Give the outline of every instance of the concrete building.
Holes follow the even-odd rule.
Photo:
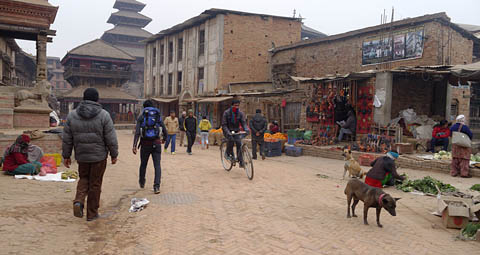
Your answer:
[[[436,14],[406,19],[387,24],[370,27],[327,37],[303,41],[289,45],[275,48],[272,52],[271,64],[274,87],[284,89],[298,88],[299,81],[308,96],[304,99],[293,98],[284,103],[287,107],[290,103],[302,108],[301,114],[304,116],[307,103],[318,94],[324,93],[325,99],[331,94],[344,93],[357,112],[357,122],[362,130],[356,131],[365,134],[374,123],[385,125],[392,119],[398,116],[399,111],[412,106],[418,114],[440,119],[446,118],[451,121],[452,87],[458,85],[458,79],[452,79],[446,68],[451,65],[471,63],[475,56],[474,46],[480,41],[468,31],[453,23],[445,13]],[[373,107],[373,96],[379,97],[382,107]],[[302,123],[297,123],[298,126],[309,126],[304,117],[300,119]]]
[[[268,50],[278,45],[285,45],[301,41],[301,20],[297,18],[283,17],[218,9],[210,9],[195,17],[158,33],[147,40],[145,64],[145,98],[155,98],[165,116],[169,110],[178,110],[178,104],[181,109],[195,108],[198,116],[205,115],[209,117],[214,126],[218,126],[220,117],[224,109],[228,108],[230,97],[215,97],[228,92],[228,84],[243,82],[270,82],[269,55]]]
[[[139,13],[143,10],[146,5],[135,0],[116,0],[114,7],[120,11],[111,14],[111,15],[107,22],[114,25],[112,29],[105,31],[101,39],[135,57],[135,63],[131,65],[132,71],[132,76],[129,81],[122,86],[124,90],[138,98],[143,97],[144,69],[145,43],[142,41],[152,36],[151,33],[143,29],[146,26],[153,20]]]
[[[62,64],[61,63],[60,58],[56,57],[47,57],[47,67],[48,79],[52,87],[52,90],[53,94],[58,95],[62,94],[70,90],[72,87],[64,78],[64,68]]]

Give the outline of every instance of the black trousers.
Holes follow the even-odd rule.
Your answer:
[[[148,162],[151,154],[152,157],[155,171],[154,184],[154,188],[156,188],[160,187],[161,179],[161,165],[160,163],[161,159],[161,155],[162,145],[160,144],[154,144],[152,145],[142,145],[140,151],[141,163],[139,171],[139,183],[141,184],[145,184],[145,180],[146,170]]]
[[[264,154],[264,142],[263,138],[261,139],[257,139],[253,138],[252,141],[252,150],[253,158],[257,158],[257,144],[260,148],[260,155],[263,156]]]
[[[243,155],[241,151],[241,147],[242,143],[241,139],[239,137],[235,137],[229,140],[228,139],[226,152],[229,156],[233,156],[233,146],[236,145],[237,151],[237,157],[239,161],[243,163]]]
[[[192,146],[194,145],[196,137],[196,132],[190,132],[188,131],[186,132],[188,144],[187,151],[187,153],[191,153],[192,151]]]

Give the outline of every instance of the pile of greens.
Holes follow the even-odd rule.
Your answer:
[[[461,231],[461,235],[466,238],[470,239],[474,238],[478,230],[480,230],[480,224],[476,223],[468,223],[465,228],[464,227]]]
[[[396,184],[396,188],[405,192],[419,191],[424,193],[437,195],[438,193],[437,188],[436,190],[435,184],[439,188],[441,192],[452,192],[456,191],[456,188],[449,184],[445,184],[440,181],[429,176],[427,176],[422,179],[412,180],[405,179],[402,183]]]
[[[480,191],[480,184],[476,184],[474,185],[470,188],[471,190]]]

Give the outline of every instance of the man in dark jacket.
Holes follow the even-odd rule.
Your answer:
[[[149,139],[142,137],[142,124],[145,118],[144,113],[141,113],[137,120],[133,146],[132,152],[136,155],[139,141],[141,162],[139,170],[139,182],[140,188],[144,188],[146,171],[147,166],[150,155],[152,156],[155,171],[154,182],[153,189],[154,187],[154,193],[156,194],[160,193],[161,173],[161,161],[162,139],[159,137],[162,136],[165,142],[167,138],[167,130],[161,118],[158,119],[158,124],[160,127],[160,133],[158,138],[154,139]],[[153,107],[153,102],[150,100],[146,100],[143,105],[144,108]]]
[[[184,122],[186,117],[186,113],[187,112],[183,111],[181,117],[178,118],[179,123],[180,135],[180,146],[181,148],[184,144],[184,140],[186,133],[184,126]],[[186,148],[186,145],[185,146]]]
[[[232,135],[232,131],[237,133],[241,131],[241,126],[245,132],[249,133],[249,130],[245,121],[244,114],[239,110],[240,100],[233,100],[232,106],[224,112],[222,119],[222,130],[226,139],[228,140],[226,153],[228,157],[233,158],[233,147],[235,143],[237,150],[237,156],[241,167],[245,166],[244,165],[243,158],[241,151],[241,137]]]
[[[250,121],[250,128],[252,132],[252,149],[253,159],[257,159],[257,143],[260,147],[260,155],[262,156],[262,160],[266,159],[265,158],[264,153],[264,134],[267,128],[267,121],[263,115],[262,116],[261,111],[262,110],[258,109],[256,110],[256,114]]]
[[[188,144],[187,149],[187,153],[192,156],[192,147],[194,144],[196,138],[197,124],[197,120],[195,116],[193,115],[193,111],[191,108],[188,112],[188,116],[184,121],[184,126],[183,124],[186,133]]]
[[[346,121],[346,122],[341,124],[340,135],[339,133],[338,141],[341,142],[345,134],[349,134],[351,135],[355,134],[356,130],[356,118],[354,113],[351,109],[348,113],[348,117]]]
[[[373,187],[381,188],[385,185],[394,186],[394,180],[397,179],[404,180],[404,177],[398,174],[396,170],[395,161],[399,156],[397,152],[392,150],[392,151],[388,152],[386,156],[378,158],[371,163],[372,168],[367,174],[365,179],[365,183]]]
[[[63,133],[63,141],[62,145],[64,165],[70,169],[72,149],[75,149],[75,158],[78,163],[79,180],[73,207],[74,216],[82,218],[85,199],[88,195],[87,204],[87,221],[91,221],[99,218],[98,211],[103,177],[106,167],[108,154],[110,153],[112,164],[116,164],[118,155],[118,142],[114,126],[111,118],[98,102],[99,96],[98,91],[94,88],[89,88],[84,91],[83,100],[76,109],[68,114]]]

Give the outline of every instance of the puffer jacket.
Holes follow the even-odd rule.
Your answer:
[[[103,110],[99,103],[91,101],[82,101],[76,109],[68,114],[66,124],[64,128],[62,149],[63,151],[63,158],[70,159],[73,148],[75,151],[75,158],[78,162],[87,163],[92,163],[101,161],[107,159],[109,152],[112,158],[118,158],[118,143],[115,129],[112,120],[107,111]]]
[[[254,117],[250,120],[250,128],[252,132],[252,138],[259,139],[263,139],[264,133],[266,131],[267,127],[267,121],[264,116],[263,117],[260,113],[256,113]],[[261,134],[257,137],[256,134],[257,132]]]

